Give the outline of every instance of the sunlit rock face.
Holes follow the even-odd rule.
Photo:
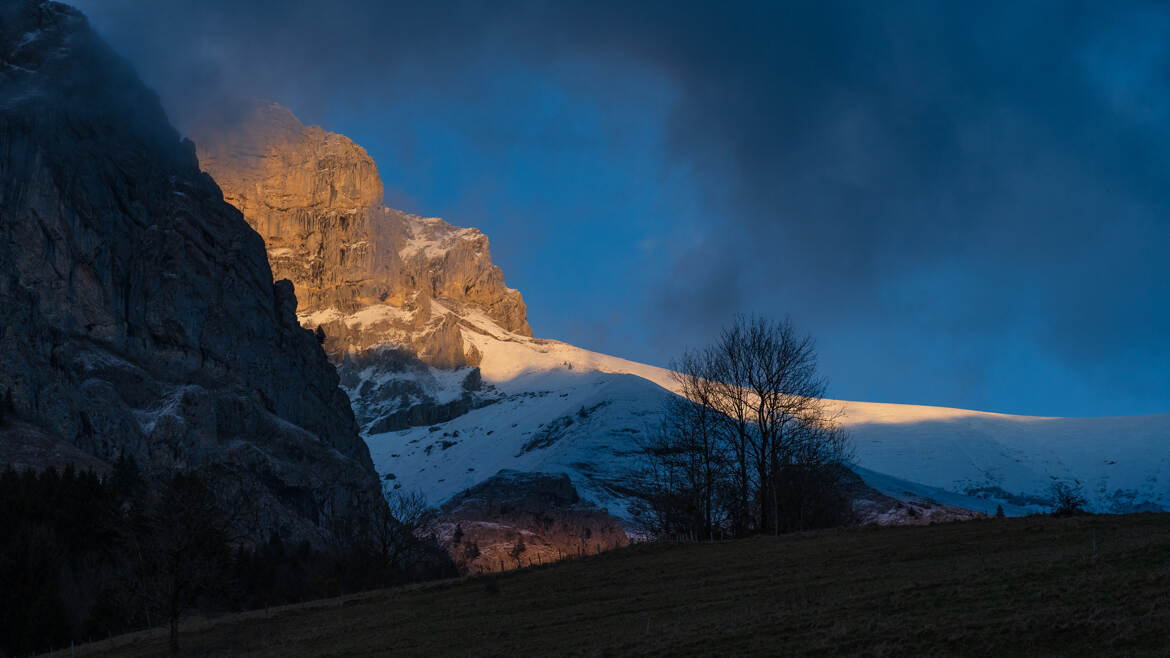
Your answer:
[[[215,492],[238,503],[261,540],[270,532],[323,544],[379,492],[376,476],[336,373],[313,334],[299,325],[293,286],[286,281],[274,283],[262,240],[198,166],[193,145],[172,129],[154,93],[91,30],[82,15],[64,5],[36,0],[15,0],[0,4],[0,308],[0,396],[5,406],[0,436],[27,443],[41,436],[70,444],[108,464],[124,455],[133,456],[152,478],[192,470],[212,480]]]
[[[407,347],[428,364],[445,369],[475,364],[475,355],[466,353],[457,318],[463,311],[480,311],[508,330],[531,336],[520,292],[506,288],[501,270],[492,264],[487,237],[474,228],[458,228],[436,218],[421,218],[382,206],[383,186],[375,165],[365,150],[344,136],[302,125],[288,109],[270,102],[254,101],[197,126],[193,131],[201,167],[215,178],[229,203],[237,207],[265,241],[274,276],[292,280],[300,303],[299,318],[304,327],[324,329],[326,351],[339,363],[344,356],[386,346]],[[445,313],[433,313],[431,300],[440,300]]]

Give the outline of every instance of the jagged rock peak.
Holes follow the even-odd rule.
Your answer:
[[[154,478],[179,470],[203,473],[220,495],[245,497],[261,541],[269,532],[325,544],[337,538],[333,529],[350,521],[381,496],[367,447],[360,438],[336,372],[310,332],[297,325],[297,301],[288,281],[274,283],[262,241],[206,174],[200,172],[192,143],[181,140],[152,92],[141,83],[132,69],[94,34],[81,13],[53,1],[9,0],[0,3],[0,294],[0,392],[6,410],[0,428],[0,444],[20,442],[32,447],[69,444],[105,463],[130,455]]]
[[[482,312],[507,331],[531,337],[521,293],[505,286],[502,270],[491,262],[488,238],[476,229],[455,227],[440,219],[419,217],[382,206],[383,186],[375,164],[366,151],[346,137],[315,127],[306,127],[286,108],[268,101],[251,100],[193,127],[201,166],[218,181],[227,201],[238,207],[264,240],[275,276],[291,279],[301,303],[300,318],[304,327],[324,329],[326,350],[338,361],[343,355],[391,345],[410,348],[432,365],[451,367],[469,364],[457,319],[467,313]]]

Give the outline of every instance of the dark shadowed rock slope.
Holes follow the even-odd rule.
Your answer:
[[[299,326],[293,287],[286,280],[274,284],[262,239],[224,199],[213,180],[199,170],[193,145],[172,129],[154,93],[91,30],[82,14],[61,4],[36,0],[0,0],[0,345],[0,401],[5,409],[1,440],[67,442],[107,463],[130,454],[153,476],[194,469],[212,479],[224,500],[242,500],[259,533],[278,529],[284,536],[329,542],[335,528],[379,492],[371,461],[335,372],[312,334]]]

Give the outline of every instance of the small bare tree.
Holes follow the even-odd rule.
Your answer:
[[[643,477],[649,488],[643,490],[645,503],[648,507],[648,530],[659,536],[706,539],[722,533],[727,515],[724,501],[727,476],[726,448],[721,435],[721,420],[711,407],[681,396],[671,396],[664,402],[663,421],[642,449],[646,459]],[[684,388],[705,385],[679,368],[676,375]]]
[[[406,491],[384,487],[385,504],[375,506],[372,538],[376,552],[382,564],[398,572],[404,573],[410,569],[412,562],[422,556],[418,555],[421,545],[416,533],[426,525],[434,511],[428,507],[425,495],[420,491]]]
[[[1083,495],[1083,486],[1078,482],[1057,481],[1052,484],[1050,491],[1053,502],[1052,514],[1059,516],[1081,514],[1085,513],[1086,500]]]

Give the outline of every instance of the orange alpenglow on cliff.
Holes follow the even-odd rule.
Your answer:
[[[194,130],[200,166],[218,182],[227,201],[239,209],[265,241],[274,277],[291,279],[299,303],[298,316],[304,327],[324,329],[326,351],[334,358],[384,345],[409,347],[428,363],[441,368],[477,364],[479,355],[464,348],[459,318],[468,313],[481,312],[505,330],[531,337],[521,293],[505,286],[502,270],[491,262],[488,238],[475,228],[459,228],[437,218],[423,218],[383,206],[383,185],[374,162],[364,149],[344,136],[302,124],[286,107],[258,100]],[[453,313],[434,312],[430,301],[442,300],[442,309]]]

